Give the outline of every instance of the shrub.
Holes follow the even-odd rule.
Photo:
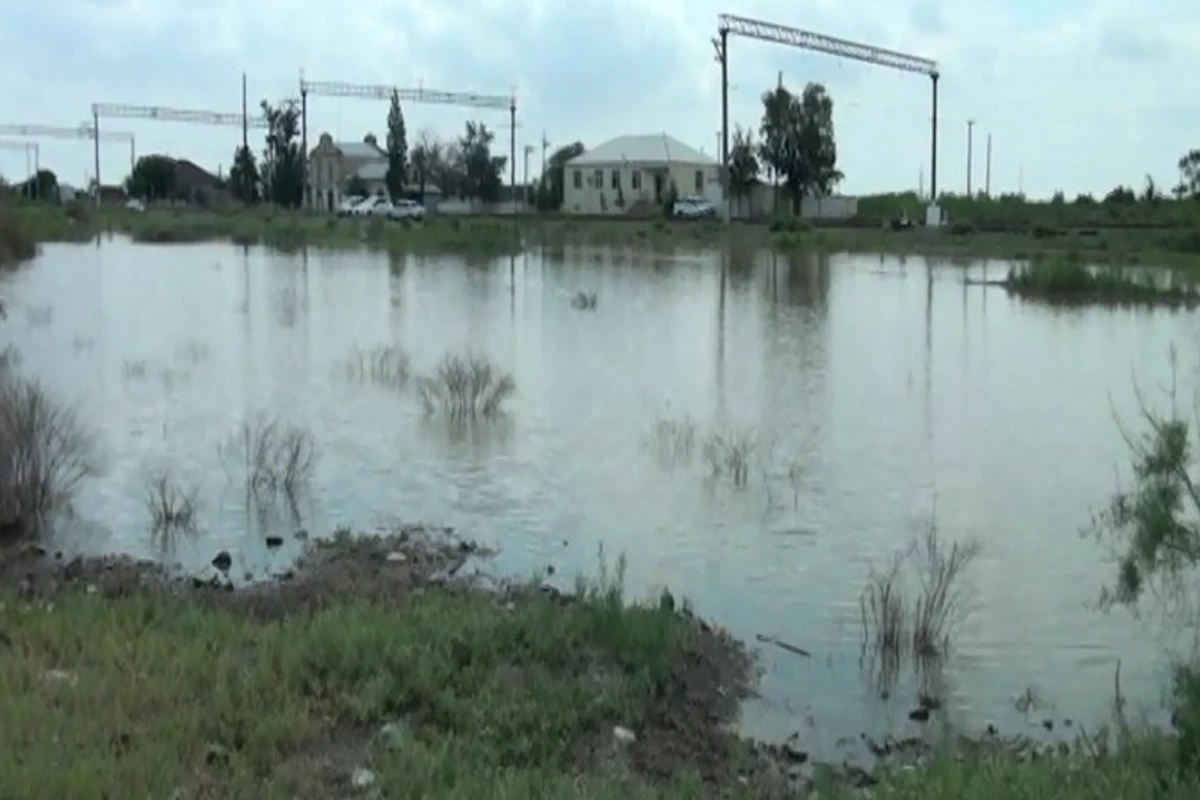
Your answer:
[[[417,379],[418,391],[427,414],[440,410],[452,419],[470,419],[495,416],[499,412],[504,401],[515,392],[516,384],[511,375],[501,372],[484,356],[447,355],[442,360],[433,376]]]

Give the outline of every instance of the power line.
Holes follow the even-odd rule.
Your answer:
[[[133,133],[118,131],[99,131],[86,122],[75,127],[55,126],[36,124],[0,124],[0,135],[28,137],[34,138],[71,139],[85,139],[94,141],[98,153],[100,141],[116,141],[129,142],[131,172],[136,162],[136,141]]]
[[[723,185],[726,195],[724,204],[726,223],[731,218],[728,191],[728,39],[731,33],[741,36],[882,66],[901,71],[925,75],[932,81],[931,166],[931,197],[934,203],[937,197],[937,134],[939,69],[937,63],[930,59],[783,25],[729,14],[720,14],[718,20],[718,38],[713,40],[717,59],[721,66],[722,98],[722,148]]]

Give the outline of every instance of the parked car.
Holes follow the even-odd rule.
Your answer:
[[[367,198],[360,196],[351,196],[342,200],[336,209],[336,215],[340,217],[350,216],[354,214],[354,209],[360,204],[364,202]]]
[[[673,216],[692,219],[716,216],[717,210],[714,204],[706,198],[698,195],[689,195],[677,199],[673,206],[672,211]]]
[[[145,212],[145,204],[138,198],[130,198],[125,205],[126,209],[132,211],[141,212]]]
[[[392,207],[392,203],[387,197],[381,196],[374,196],[363,201],[354,207],[352,214],[356,216],[378,217],[379,216],[390,216]]]
[[[392,219],[402,220],[423,221],[425,218],[425,207],[416,201],[408,199],[400,199],[393,203],[389,215]]]

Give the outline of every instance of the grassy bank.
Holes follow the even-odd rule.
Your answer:
[[[1009,290],[1021,296],[1055,302],[1074,303],[1152,304],[1193,306],[1200,303],[1200,292],[1194,283],[1176,278],[1169,272],[1157,272],[1116,267],[1090,267],[1075,261],[1057,258],[1052,260],[1038,259],[1012,268],[1005,283]]]
[[[17,263],[34,257],[37,252],[37,239],[32,231],[24,225],[7,202],[0,200],[0,267]]]
[[[154,210],[141,213],[120,209],[95,210],[75,203],[65,208],[29,205],[14,208],[14,223],[38,241],[75,240],[106,231],[126,233],[137,241],[152,243],[192,242],[216,239],[277,246],[374,247],[397,250],[465,251],[495,254],[515,253],[522,245],[578,245],[663,248],[718,245],[731,239],[745,245],[822,252],[866,252],[968,259],[989,258],[1078,257],[1091,263],[1125,265],[1143,264],[1176,268],[1200,268],[1200,227],[1079,229],[1036,226],[1009,231],[988,230],[959,222],[943,230],[885,230],[880,226],[814,227],[802,220],[786,219],[760,223],[736,222],[727,230],[719,221],[673,221],[656,218],[581,219],[562,216],[437,218],[416,226],[381,220],[338,219],[325,215],[255,209],[246,211]]]

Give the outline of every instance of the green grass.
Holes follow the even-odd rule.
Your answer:
[[[1200,294],[1194,284],[1174,278],[1172,273],[1158,273],[1142,270],[1138,271],[1119,267],[1090,267],[1076,261],[1062,259],[1046,260],[1037,259],[1011,268],[1006,284],[1009,289],[1023,296],[1048,300],[1126,303],[1147,303],[1190,304],[1200,301]]]
[[[163,596],[104,599],[80,593],[61,596],[52,610],[27,606],[9,593],[0,593],[0,794],[6,798],[79,797],[167,797],[181,787],[189,796],[264,798],[329,797],[358,766],[370,767],[388,798],[446,796],[477,798],[695,796],[699,778],[684,769],[670,783],[653,786],[637,776],[611,735],[614,724],[639,732],[660,724],[665,703],[687,704],[673,690],[673,676],[692,654],[695,625],[664,608],[623,605],[613,592],[593,590],[584,601],[563,605],[539,593],[521,596],[509,607],[485,593],[431,593],[413,597],[397,610],[346,600],[312,614],[265,622],[214,604]],[[575,795],[576,773],[586,774],[584,795]]]
[[[14,208],[6,201],[0,199],[0,266],[13,264],[33,258],[37,253],[37,239],[27,226],[23,225]]]

